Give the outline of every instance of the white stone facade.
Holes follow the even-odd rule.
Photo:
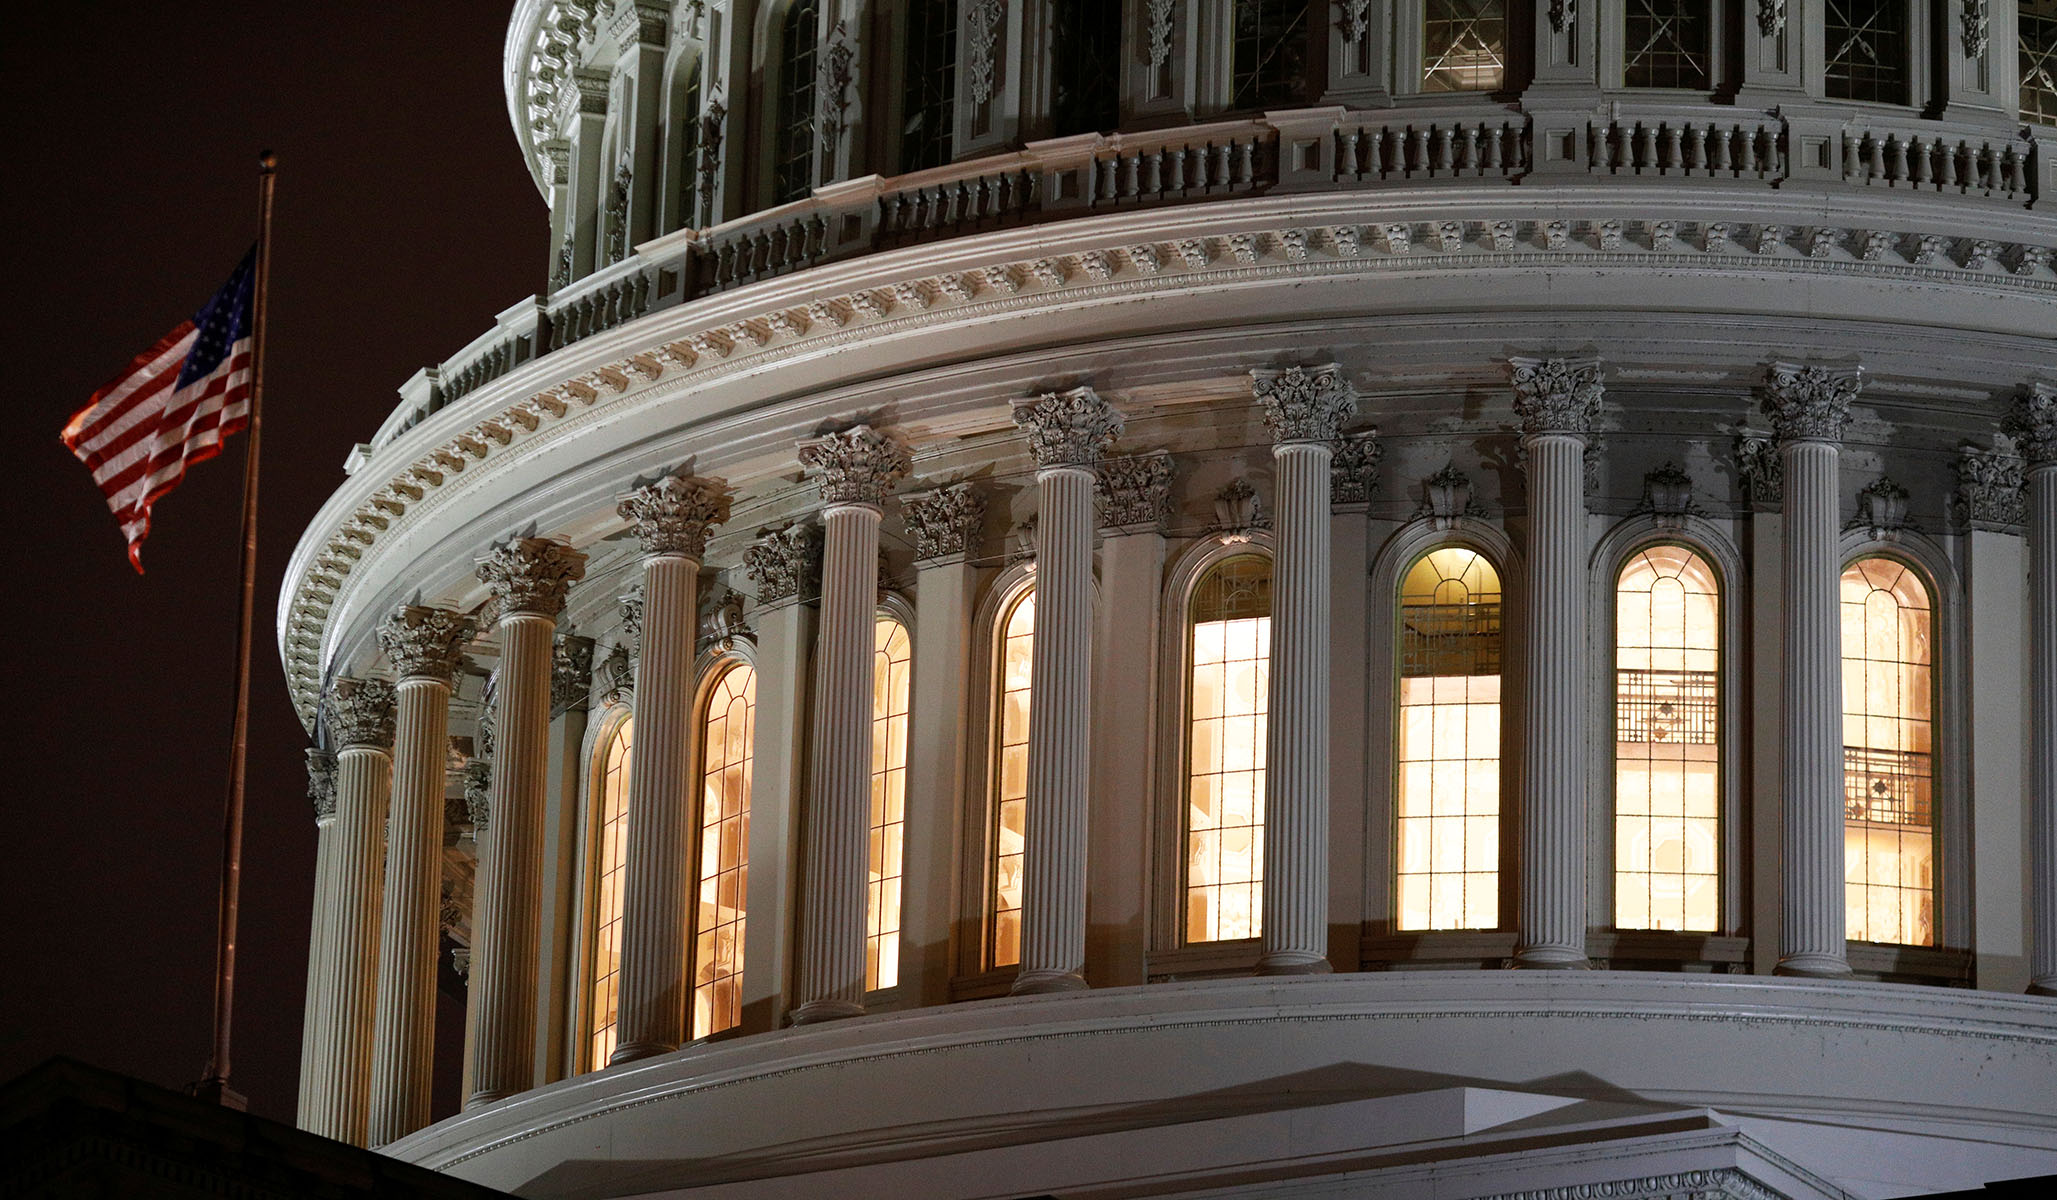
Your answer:
[[[1097,6],[1033,0],[928,3],[522,0],[508,31],[509,112],[552,211],[552,288],[413,381],[297,547],[278,609],[281,658],[324,774],[302,1124],[523,1194],[1874,1196],[2057,1170],[2057,238],[2049,109],[2013,66],[2053,54],[2047,5],[1908,4],[1897,69],[1852,84],[1835,35],[1851,4],[1457,4],[1503,15],[1491,89],[1431,91],[1442,0],[1129,0],[1098,83],[1065,55]],[[427,912],[471,964],[465,1113],[425,1129]],[[1629,628],[1622,581],[1634,561],[1693,599],[1683,644]],[[1703,22],[1706,50],[1664,59],[1705,86],[1641,87],[1656,10]],[[1081,93],[1115,113],[1123,133],[1070,133]],[[1419,568],[1447,550],[1465,570],[1418,594]],[[1298,73],[1268,80],[1248,46],[1281,50]],[[1683,832],[1676,864],[1652,850],[1660,816]],[[1682,816],[1656,812],[1658,778],[1682,780]],[[940,94],[907,65],[945,52]],[[1427,732],[1462,716],[1461,755]]]

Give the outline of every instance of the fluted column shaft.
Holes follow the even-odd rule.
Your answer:
[[[331,967],[332,944],[328,934],[334,854],[332,833],[335,817],[335,765],[333,756],[319,749],[308,751],[309,795],[315,806],[317,838],[310,930],[306,999],[303,1011],[303,1036],[295,1125],[310,1129],[312,1097],[327,1089],[314,1049],[323,1020],[320,1014],[327,998],[326,983]]]
[[[1519,967],[1559,968],[1585,967],[1586,767],[1584,760],[1587,615],[1584,524],[1583,437],[1562,432],[1543,432],[1523,438],[1528,454],[1528,651],[1525,676],[1522,789],[1522,856]]]
[[[1327,972],[1329,785],[1330,534],[1329,523],[1332,448],[1324,441],[1281,442],[1274,448],[1276,499],[1266,763],[1266,797],[1261,970],[1269,974]]]
[[[874,648],[880,509],[869,504],[831,504],[823,513],[824,537],[811,800],[805,824],[803,902],[795,1024],[862,1014],[864,993]]]
[[[392,780],[392,759],[387,746],[361,742],[345,745],[337,754],[336,815],[331,834],[334,855],[327,933],[333,954],[313,1049],[321,1086],[310,1095],[309,1131],[361,1147],[366,1141],[375,990],[378,966],[383,833]]]
[[[2031,462],[2027,477],[2027,529],[2029,540],[2030,765],[2029,788],[2031,840],[2030,909],[2030,992],[2057,996],[2057,457],[2047,461]]]

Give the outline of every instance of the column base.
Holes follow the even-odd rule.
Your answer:
[[[474,1092],[466,1098],[461,1107],[466,1110],[482,1105],[496,1102],[518,1094],[516,1090],[486,1090]]]
[[[669,1053],[676,1050],[678,1046],[657,1042],[640,1041],[619,1044],[610,1056],[606,1065],[612,1067]]]
[[[818,999],[804,1003],[790,1013],[789,1024],[796,1026],[817,1024],[864,1015],[866,1010],[861,1003],[835,999]]]
[[[1774,975],[1791,977],[1833,979],[1850,978],[1853,973],[1844,956],[1820,952],[1804,952],[1782,957],[1775,966]]]
[[[2032,980],[2024,993],[2031,996],[2048,997],[2057,997],[2057,979],[2049,980]]]
[[[1588,970],[1592,968],[1591,960],[1581,951],[1565,947],[1544,946],[1518,949],[1511,964],[1514,969],[1539,970]]]
[[[247,1099],[229,1085],[226,1079],[211,1077],[188,1085],[188,1094],[205,1102],[238,1112],[247,1111]]]
[[[1068,971],[1049,969],[1021,972],[1010,989],[1010,995],[1028,995],[1062,993],[1089,990],[1090,986],[1078,971]]]
[[[1333,966],[1325,957],[1298,950],[1282,950],[1265,954],[1257,964],[1257,974],[1275,976],[1328,974],[1333,972]]]

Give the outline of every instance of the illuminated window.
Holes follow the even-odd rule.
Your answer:
[[[1719,922],[1719,586],[1708,562],[1681,546],[1658,546],[1639,552],[1620,570],[1616,592],[1615,757],[1615,924],[1620,929],[1715,930]]]
[[[1706,89],[1711,87],[1711,27],[1708,0],[1625,0],[1624,53],[1624,84],[1629,87]]]
[[[736,1025],[740,1017],[747,893],[749,816],[754,739],[754,671],[748,664],[732,663],[724,668],[711,689],[702,718],[701,761],[701,821],[693,964],[693,1038],[701,1038]]]
[[[817,0],[793,0],[784,13],[780,44],[782,57],[774,127],[773,204],[781,204],[808,197],[814,184],[814,83],[816,68]]]
[[[1027,785],[1027,768],[1034,613],[1034,594],[1028,590],[1014,603],[1001,624],[995,718],[995,754],[987,958],[993,968],[1019,963]]]
[[[1919,945],[1933,945],[1933,813],[1931,636],[1932,614],[1928,591],[1916,573],[1899,561],[1875,556],[1852,563],[1841,576],[1847,937],[1852,940]]]
[[[1507,38],[1506,0],[1426,0],[1423,19],[1422,91],[1493,91],[1504,85]]]
[[[903,59],[902,113],[899,169],[903,173],[939,166],[950,161],[956,84],[955,73],[957,10],[956,0],[911,0],[907,7]]]
[[[1231,109],[1252,110],[1288,106],[1304,102],[1309,70],[1309,0],[1235,0]]]
[[[630,751],[632,743],[632,719],[624,718],[617,723],[602,750],[594,797],[591,843],[591,938],[588,959],[590,1037],[588,1044],[588,1069],[605,1068],[617,1044],[618,995],[621,948]]]
[[[1402,580],[1400,603],[1400,695],[1398,757],[1399,928],[1413,930],[1494,928],[1498,926],[1502,630],[1502,599],[1498,572],[1481,553],[1447,546],[1426,553],[1412,564]]]
[[[2018,16],[2018,52],[2021,82],[2020,93],[2021,116],[2024,121],[2057,124],[2057,0],[2021,0]]]
[[[1908,0],[1826,0],[1824,10],[1826,93],[1829,98],[1908,104],[1909,69]]]
[[[1203,577],[1192,597],[1189,631],[1190,697],[1186,823],[1186,941],[1194,943],[1252,938],[1261,934],[1268,667],[1271,614],[1271,564],[1260,555],[1239,555],[1216,564]]]
[[[875,621],[874,685],[869,838],[866,962],[866,990],[893,987],[898,981],[905,823],[905,799],[911,675],[911,643],[905,625],[883,615]]]

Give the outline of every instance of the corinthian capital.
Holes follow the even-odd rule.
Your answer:
[[[968,481],[905,497],[901,506],[908,530],[914,536],[916,561],[928,561],[969,553],[977,545],[984,527],[986,500],[984,494]]]
[[[908,474],[911,459],[904,445],[864,424],[842,431],[801,443],[798,456],[804,469],[817,473],[822,500],[829,505],[860,505],[879,508],[892,487]]]
[[[1377,437],[1377,431],[1374,427],[1337,441],[1331,465],[1331,502],[1334,506],[1367,504],[1377,483],[1383,448]]]
[[[703,558],[710,529],[728,519],[730,502],[727,487],[722,481],[671,473],[633,491],[616,505],[618,514],[628,520],[640,540],[644,553],[650,556],[682,556],[696,560]]]
[[[422,677],[450,683],[462,656],[462,647],[475,630],[469,618],[448,609],[425,606],[399,606],[377,627],[377,639],[400,678]]]
[[[1598,415],[1604,392],[1599,360],[1542,359],[1515,356],[1509,360],[1513,369],[1514,407],[1524,435],[1559,434],[1586,435]]]
[[[2029,385],[2019,397],[2002,422],[2002,429],[2014,442],[2031,467],[2057,464],[2057,385],[2038,383]]]
[[[584,577],[586,555],[565,544],[541,537],[517,537],[494,547],[477,562],[477,577],[487,584],[499,602],[500,615],[530,614],[554,618],[562,609],[571,585]]]
[[[1357,408],[1357,395],[1339,365],[1330,364],[1309,368],[1293,366],[1281,370],[1253,369],[1250,373],[1253,393],[1262,406],[1265,420],[1275,443],[1312,442],[1333,443]]]
[[[1039,468],[1074,467],[1094,469],[1104,451],[1124,429],[1124,417],[1090,387],[1084,386],[1061,392],[1053,392],[1014,400],[1012,412],[1014,422],[1027,438]]]
[[[395,726],[394,690],[391,684],[376,679],[362,680],[349,677],[338,677],[323,702],[324,716],[334,744],[341,748],[366,747],[388,750],[392,746]]]
[[[744,568],[756,587],[759,603],[769,603],[793,598],[817,589],[821,562],[822,532],[818,524],[802,522],[765,534],[759,542],[745,549]]]
[[[1764,410],[1780,443],[1798,441],[1839,441],[1849,418],[1849,408],[1862,386],[1862,368],[1843,370],[1773,362],[1763,401]]]
[[[1112,459],[1105,462],[1095,481],[1104,512],[1103,522],[1107,527],[1129,529],[1163,528],[1170,516],[1173,464],[1169,454],[1161,450],[1146,454]]]
[[[334,754],[319,748],[309,748],[305,754],[308,776],[308,795],[318,822],[333,817],[336,803],[336,764]]]

